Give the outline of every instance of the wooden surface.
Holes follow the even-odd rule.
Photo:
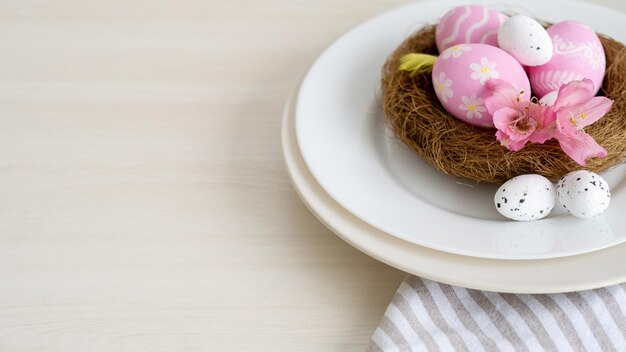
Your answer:
[[[407,1],[292,1],[106,0],[11,1],[0,1],[0,298],[0,351],[361,351],[404,274],[367,257],[338,239],[310,214],[292,189],[282,162],[279,140],[280,115],[286,97],[306,68],[329,42],[352,26],[376,14]],[[624,10],[624,4],[614,0],[613,5]]]

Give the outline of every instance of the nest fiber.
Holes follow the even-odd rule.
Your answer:
[[[580,166],[563,152],[555,139],[542,144],[528,143],[521,151],[511,152],[495,139],[495,130],[471,126],[452,117],[441,105],[433,89],[431,73],[424,73],[411,77],[409,72],[398,70],[400,58],[408,53],[422,53],[438,55],[435,40],[435,26],[427,26],[404,41],[389,58],[384,66],[382,79],[383,107],[387,121],[398,138],[425,160],[444,173],[480,182],[501,183],[518,175],[532,173],[541,174],[554,181],[571,171],[585,169],[600,173],[624,161],[626,157],[626,47],[621,43],[603,35],[598,35],[606,53],[607,70],[600,94],[614,100],[613,107],[607,115],[584,130],[609,152],[606,158],[590,158],[585,167]]]

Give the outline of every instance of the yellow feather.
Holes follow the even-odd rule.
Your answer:
[[[413,77],[419,73],[425,73],[432,72],[432,69],[437,59],[437,56],[427,54],[417,53],[411,53],[404,56],[400,58],[400,63],[399,70],[410,72],[410,76]]]

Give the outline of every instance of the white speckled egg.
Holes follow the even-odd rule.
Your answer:
[[[545,65],[530,67],[528,73],[534,93],[538,96],[542,96],[552,91],[557,90],[564,84],[585,78],[592,80],[596,88],[594,94],[598,92],[602,84],[606,67],[606,59],[603,47],[596,33],[588,26],[572,21],[563,21],[550,26],[547,31],[551,38],[554,48],[553,58]]]
[[[603,213],[609,206],[611,196],[608,184],[602,177],[592,172],[584,170],[580,170],[569,173],[561,178],[557,185],[557,196],[560,203],[568,213],[580,218],[593,218]]]
[[[555,205],[555,190],[553,184],[546,178],[540,175],[534,174],[528,174],[515,177],[503,184],[497,191],[494,198],[495,205],[498,212],[507,218],[519,221],[528,221],[540,219],[548,215]]]
[[[505,80],[524,92],[523,99],[530,99],[530,84],[523,68],[511,55],[497,47],[484,44],[462,44],[443,51],[435,63],[432,73],[433,86],[436,94],[443,107],[454,117],[470,124],[485,127],[494,127],[493,120],[485,105],[485,99],[493,94],[487,87],[487,82],[491,79],[498,79]]]
[[[494,9],[476,5],[467,5],[453,8],[444,15],[436,28],[436,44],[440,53],[446,49],[460,44],[475,43],[479,43],[497,46],[497,36],[498,30],[502,23],[510,17]]]
[[[498,33],[498,43],[500,48],[508,52],[522,64],[529,66],[534,66],[543,65],[551,60],[553,53],[553,44],[549,34],[540,23],[527,16],[521,15],[517,15],[511,17],[502,24]]]

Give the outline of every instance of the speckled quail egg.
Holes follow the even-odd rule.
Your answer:
[[[528,174],[515,177],[504,183],[497,191],[494,198],[495,205],[498,212],[509,219],[520,221],[528,221],[541,219],[548,215],[555,205],[555,190],[553,184],[546,178],[540,175],[534,174]]]
[[[532,66],[538,66],[548,63],[552,57],[553,53],[553,43],[550,36],[540,23],[530,17],[522,15],[515,15],[506,20],[500,27],[498,34],[498,41],[499,47],[509,53],[523,65]]]
[[[559,202],[565,209],[569,213],[580,218],[593,218],[603,213],[608,208],[611,197],[610,190],[607,182],[600,176],[592,172],[584,170],[580,170],[569,173],[561,178],[557,185],[557,195]]]

